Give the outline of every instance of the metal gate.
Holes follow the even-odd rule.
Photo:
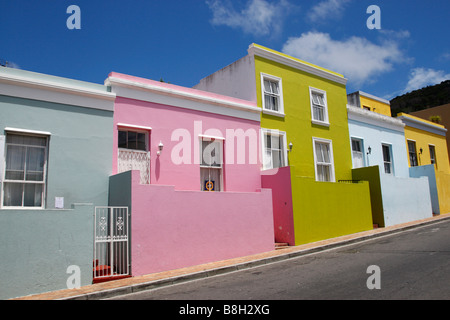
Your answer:
[[[130,274],[129,261],[129,220],[128,207],[95,207],[94,248],[94,261],[93,272],[94,280],[100,280],[103,278],[107,278],[125,276]]]

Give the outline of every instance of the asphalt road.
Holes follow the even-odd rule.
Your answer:
[[[446,300],[450,299],[450,219],[442,222],[367,241],[330,250],[249,269],[175,285],[113,298],[117,300],[238,300],[365,300],[412,300],[419,299]]]

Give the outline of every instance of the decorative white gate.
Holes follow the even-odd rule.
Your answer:
[[[119,276],[125,276],[130,274],[129,261],[129,218],[128,207],[95,207],[94,248],[94,265],[93,269],[94,281],[103,278],[107,278]]]

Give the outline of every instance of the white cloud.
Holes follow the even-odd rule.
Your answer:
[[[409,80],[406,87],[402,92],[405,93],[420,89],[429,85],[435,85],[440,83],[443,81],[450,79],[450,73],[446,73],[442,70],[436,70],[428,68],[415,68],[411,70]]]
[[[281,30],[284,18],[288,12],[290,5],[286,0],[281,0],[277,3],[272,3],[265,0],[252,0],[248,1],[246,7],[240,11],[236,11],[230,1],[215,0],[205,1],[213,12],[213,16],[211,23],[215,25],[223,25],[235,28],[240,28],[246,33],[247,33],[259,36],[273,35],[278,34]]]
[[[319,3],[310,9],[308,16],[308,19],[313,22],[319,22],[327,20],[331,18],[339,18],[342,14],[344,10],[346,4],[352,0],[326,0]]]
[[[329,34],[318,32],[309,32],[303,34],[299,37],[290,38],[283,46],[282,51],[287,54],[342,74],[348,79],[358,85],[360,85],[365,82],[373,82],[376,76],[392,70],[394,63],[405,61],[405,58],[399,48],[398,44],[393,41],[385,41],[379,45],[371,42],[364,38],[354,37],[341,41],[331,39]]]

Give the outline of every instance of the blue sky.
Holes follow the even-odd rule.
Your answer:
[[[360,90],[388,99],[409,91],[450,79],[450,23],[448,17],[450,10],[449,0],[301,0],[244,0],[240,1],[220,0],[135,0],[131,1],[115,0],[102,1],[98,0],[3,0],[0,13],[0,57],[21,69],[97,83],[102,83],[109,73],[113,71],[156,80],[162,79],[175,84],[190,87],[198,83],[200,79],[246,55],[250,43],[257,43],[344,74],[348,80],[347,92]],[[369,29],[365,23],[371,15],[366,12],[369,5],[377,5],[381,11],[381,29]],[[71,14],[66,12],[69,5],[77,5],[80,9],[81,29],[68,29],[66,23]]]

